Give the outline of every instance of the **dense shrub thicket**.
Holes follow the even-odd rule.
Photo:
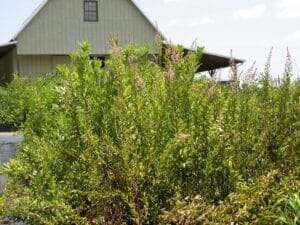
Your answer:
[[[241,84],[237,82],[225,86],[209,80],[193,81],[202,52],[202,48],[184,55],[182,47],[169,46],[162,61],[159,53],[156,58],[149,59],[147,48],[136,48],[133,44],[121,49],[112,41],[112,54],[103,69],[99,61],[90,59],[88,44],[82,43],[80,52],[71,56],[72,67],[60,66],[54,74],[32,81],[17,77],[7,88],[1,89],[0,96],[1,105],[0,116],[5,123],[21,126],[25,141],[19,147],[19,156],[2,167],[0,171],[10,178],[5,190],[0,197],[0,215],[33,224],[195,224],[268,224],[283,223],[284,216],[291,219],[296,213],[280,198],[299,191],[300,107],[300,81],[290,82],[291,68],[288,58],[285,74],[281,80],[271,82],[267,65],[264,73],[257,79],[247,79]]]
[[[35,85],[30,80],[26,78],[16,77],[12,83],[5,88],[0,88],[0,127],[19,127],[26,119],[26,115],[29,108],[29,102],[31,95],[31,87]]]

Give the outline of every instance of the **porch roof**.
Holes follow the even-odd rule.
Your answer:
[[[4,55],[14,48],[16,47],[17,43],[17,41],[11,41],[13,42],[3,43],[5,44],[0,44],[0,57],[4,56]]]
[[[197,71],[198,72],[212,71],[223,68],[230,67],[230,61],[235,61],[233,62],[237,65],[242,64],[246,61],[245,60],[237,58],[231,58],[230,56],[226,56],[218,54],[208,52],[204,50],[202,54],[202,56],[199,63],[201,64]],[[195,51],[195,50],[190,48],[184,47],[184,54],[186,54],[191,51]],[[169,46],[167,43],[164,43],[163,48],[163,55]]]
[[[201,65],[198,70],[198,72],[210,71],[218,69],[225,68],[230,66],[230,62],[231,58],[232,57],[224,56],[216,54],[209,53],[204,51],[204,52],[200,61]],[[242,64],[246,61],[245,60],[239,59],[237,58],[233,58],[235,64]]]

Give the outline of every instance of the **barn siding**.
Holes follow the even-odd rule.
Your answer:
[[[122,46],[130,42],[134,42],[141,46],[147,45],[154,46],[154,41],[155,29],[130,0],[98,0],[98,6],[99,22],[84,22],[83,17],[83,0],[49,0],[39,13],[33,19],[17,37],[18,43],[18,54],[25,55],[65,55],[78,50],[78,42],[83,41],[87,41],[91,44],[92,54],[99,55],[104,55],[108,53],[109,47],[109,40],[113,37],[118,39]]]
[[[70,64],[70,60],[68,56],[53,56],[41,55],[37,56],[29,55],[22,55],[18,57],[19,63],[19,73],[22,75],[34,77],[38,75],[39,75],[51,72],[55,69],[57,65],[62,64]]]

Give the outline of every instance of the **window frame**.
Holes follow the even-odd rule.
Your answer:
[[[98,0],[84,0],[83,3],[83,16],[84,22],[97,22],[99,21],[98,12]],[[86,3],[95,3],[96,5],[96,6],[95,10],[89,10],[91,9],[87,10],[86,7]],[[89,17],[87,14],[89,13],[96,13],[96,17],[95,20],[92,20],[90,17],[89,19],[90,14]]]

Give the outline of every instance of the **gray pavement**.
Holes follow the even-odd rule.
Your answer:
[[[11,159],[15,157],[16,154],[15,145],[19,143],[23,140],[23,136],[21,134],[17,133],[0,133],[0,165],[1,165],[7,162]],[[3,190],[3,188],[7,180],[8,179],[0,174],[0,194]]]
[[[19,133],[11,132],[0,132],[0,165],[5,163],[9,161],[11,158],[15,157],[16,152],[15,147],[16,144],[20,143],[23,139],[23,135]],[[20,223],[15,223],[8,220],[0,220],[0,225],[2,224],[17,225],[25,225],[25,223],[19,222]],[[0,175],[0,194],[3,190],[3,188],[7,179],[7,178],[4,177]]]

